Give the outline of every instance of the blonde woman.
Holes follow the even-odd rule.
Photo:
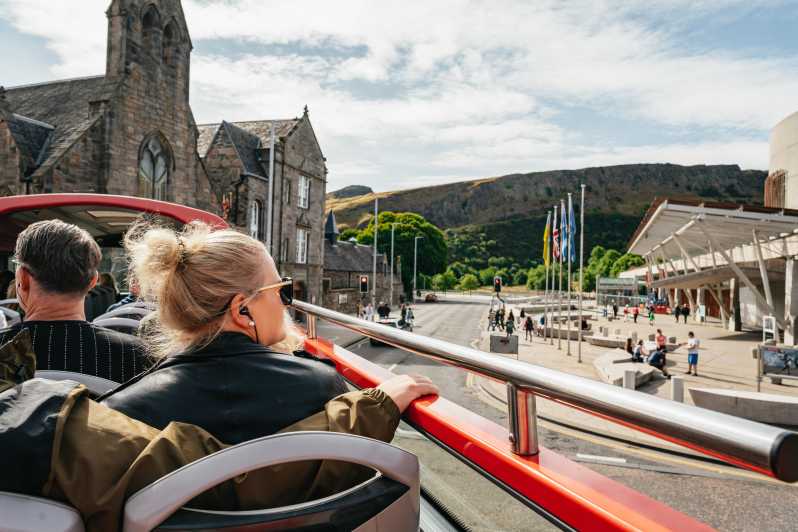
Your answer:
[[[202,427],[225,443],[234,444],[274,433],[321,410],[328,401],[347,391],[344,382],[333,368],[309,355],[297,356],[290,353],[301,346],[302,338],[287,316],[286,307],[290,302],[292,281],[280,278],[272,259],[261,242],[233,230],[213,230],[205,224],[189,224],[180,233],[168,228],[140,225],[132,229],[124,241],[130,263],[130,275],[138,281],[141,299],[154,301],[158,307],[157,318],[147,326],[154,355],[160,359],[153,369],[114,391],[102,400],[106,405],[160,430],[174,420]],[[419,377],[386,383],[398,389],[387,395],[414,398],[437,390],[427,378]]]

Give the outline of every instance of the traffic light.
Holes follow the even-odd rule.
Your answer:
[[[364,275],[360,276],[360,293],[364,293],[362,294],[368,293],[369,290],[368,285],[368,280],[369,282],[368,276]]]
[[[494,291],[497,293],[501,293],[502,283],[501,277],[495,275],[494,280]]]

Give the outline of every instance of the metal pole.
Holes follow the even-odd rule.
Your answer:
[[[562,266],[563,264],[563,244],[562,246],[564,228],[560,226],[559,235],[559,279],[558,302],[557,331],[558,342],[557,349],[561,350],[562,330],[561,324],[562,310],[562,296],[563,288],[562,284],[563,270]],[[560,222],[562,219],[562,213],[560,216]]]
[[[373,272],[372,295],[372,306],[376,309],[377,270],[377,260],[378,228],[378,198],[375,196],[374,213],[374,230],[373,247],[374,245],[373,254]]]
[[[392,223],[391,234],[391,259],[390,266],[391,270],[390,283],[390,306],[393,306],[394,302],[394,236],[396,223]]]
[[[567,276],[567,341],[567,355],[571,357],[571,340],[570,335],[572,318],[571,311],[571,275],[572,253],[571,246],[573,241],[571,233],[572,199],[572,195],[569,191],[568,195],[567,230],[568,253],[567,262],[568,271]]]
[[[582,320],[583,304],[583,277],[584,255],[584,220],[585,198],[585,191],[586,185],[582,184],[581,189],[580,220],[580,253],[579,276],[579,303],[578,305],[580,318],[579,327],[578,360],[580,364],[582,361],[582,346],[583,336],[581,320]]]
[[[270,145],[269,168],[268,201],[267,230],[267,240],[266,245],[270,255],[274,256],[272,244],[273,217],[274,199],[274,180],[275,158],[275,136],[274,123],[272,122],[270,126]]]
[[[550,261],[548,257],[550,253],[544,244],[544,251],[546,251],[546,255],[544,258],[545,274],[546,272],[544,294],[544,314],[543,335],[544,343],[547,336],[547,328],[549,325],[549,319],[548,315],[549,307],[549,275]],[[551,223],[551,210],[547,214],[547,221]],[[548,225],[544,230],[544,232],[548,230],[550,231],[551,225]],[[547,235],[547,245],[551,235]]]
[[[510,426],[510,438],[513,453],[525,456],[534,455],[539,453],[535,395],[524,390],[509,381],[506,385],[507,390],[509,422]]]
[[[546,318],[544,330],[548,332],[549,341],[550,345],[554,346],[553,337],[553,327],[552,323],[554,312],[554,303],[552,299],[549,306],[549,314]],[[554,262],[553,230],[550,239],[551,237],[551,243],[549,251],[549,259],[550,269]],[[550,278],[549,297],[553,298],[555,283],[554,272],[552,268]],[[554,219],[556,219],[556,208],[555,206],[554,217],[552,223],[552,231],[553,229]]]
[[[414,259],[413,282],[413,292],[411,300],[412,302],[416,296],[417,286],[417,244],[419,239],[424,238],[416,235],[414,242]]]

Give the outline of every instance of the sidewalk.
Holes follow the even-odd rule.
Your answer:
[[[688,332],[692,330],[700,341],[698,376],[687,375],[687,354],[685,346],[667,354],[669,372],[684,379],[684,399],[686,404],[693,404],[688,388],[718,388],[756,391],[756,361],[750,352],[761,340],[761,333],[730,332],[715,325],[699,324],[688,319],[687,325],[682,321],[677,325],[672,316],[657,315],[654,326],[649,326],[648,321],[639,319],[637,324],[615,320],[611,322],[604,318],[591,321],[593,330],[597,331],[599,326],[608,326],[612,334],[617,329],[628,338],[634,330],[640,339],[645,339],[659,327],[667,337],[675,336],[678,343],[686,342]],[[563,339],[559,351],[557,337],[552,342],[535,336],[532,341],[525,340],[523,331],[519,331],[519,349],[518,360],[599,381],[592,360],[612,349],[593,346],[584,341],[582,345],[582,364],[577,361],[578,341],[571,341],[571,356],[567,356],[567,341]],[[538,412],[557,421],[602,433],[664,447],[682,448],[607,421],[543,399],[538,399]],[[506,402],[504,384],[475,376],[473,382],[494,401]],[[774,385],[767,379],[762,382],[761,391],[767,393],[798,396],[798,382],[785,380],[783,385]],[[670,381],[658,377],[637,390],[670,400]],[[489,352],[489,332],[482,329],[478,349]],[[487,311],[482,323],[487,323]],[[512,311],[518,317],[518,308]],[[516,356],[495,354],[512,358]]]

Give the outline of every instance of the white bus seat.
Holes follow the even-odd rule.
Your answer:
[[[119,383],[100,377],[75,372],[56,370],[40,370],[35,372],[35,378],[39,378],[60,381],[67,380],[74,381],[85,386],[93,396],[99,396],[119,386]]]
[[[0,300],[0,306],[4,307],[8,305],[17,305],[19,304],[18,299],[14,298],[10,299],[4,299]]]
[[[130,319],[139,320],[151,313],[153,311],[145,307],[125,305],[112,311],[103,314],[95,318],[92,322],[96,323],[101,320],[117,317],[130,317]]]
[[[64,504],[51,500],[19,494],[0,492],[0,532],[81,532],[85,530],[82,518],[76,510]]]
[[[129,334],[137,334],[140,321],[135,319],[127,318],[113,317],[110,318],[94,320],[92,323],[97,326]]]
[[[362,517],[361,521],[341,529],[396,531],[418,530],[420,515],[420,495],[419,464],[416,456],[391,445],[364,437],[328,432],[298,432],[270,436],[239,444],[184,466],[136,493],[127,502],[124,513],[124,532],[142,532],[154,529],[207,530],[235,527],[257,526],[257,530],[310,530],[333,519]],[[220,483],[247,472],[279,464],[319,459],[341,461],[365,466],[376,470],[378,475],[358,486],[327,498],[288,507],[242,512],[202,511],[181,507],[199,494]],[[356,505],[369,502],[374,511],[357,517]],[[377,498],[384,504],[380,507],[374,504]]]
[[[7,328],[19,324],[21,321],[21,316],[19,312],[15,311],[3,306],[0,306],[0,312],[2,312],[6,319]]]

